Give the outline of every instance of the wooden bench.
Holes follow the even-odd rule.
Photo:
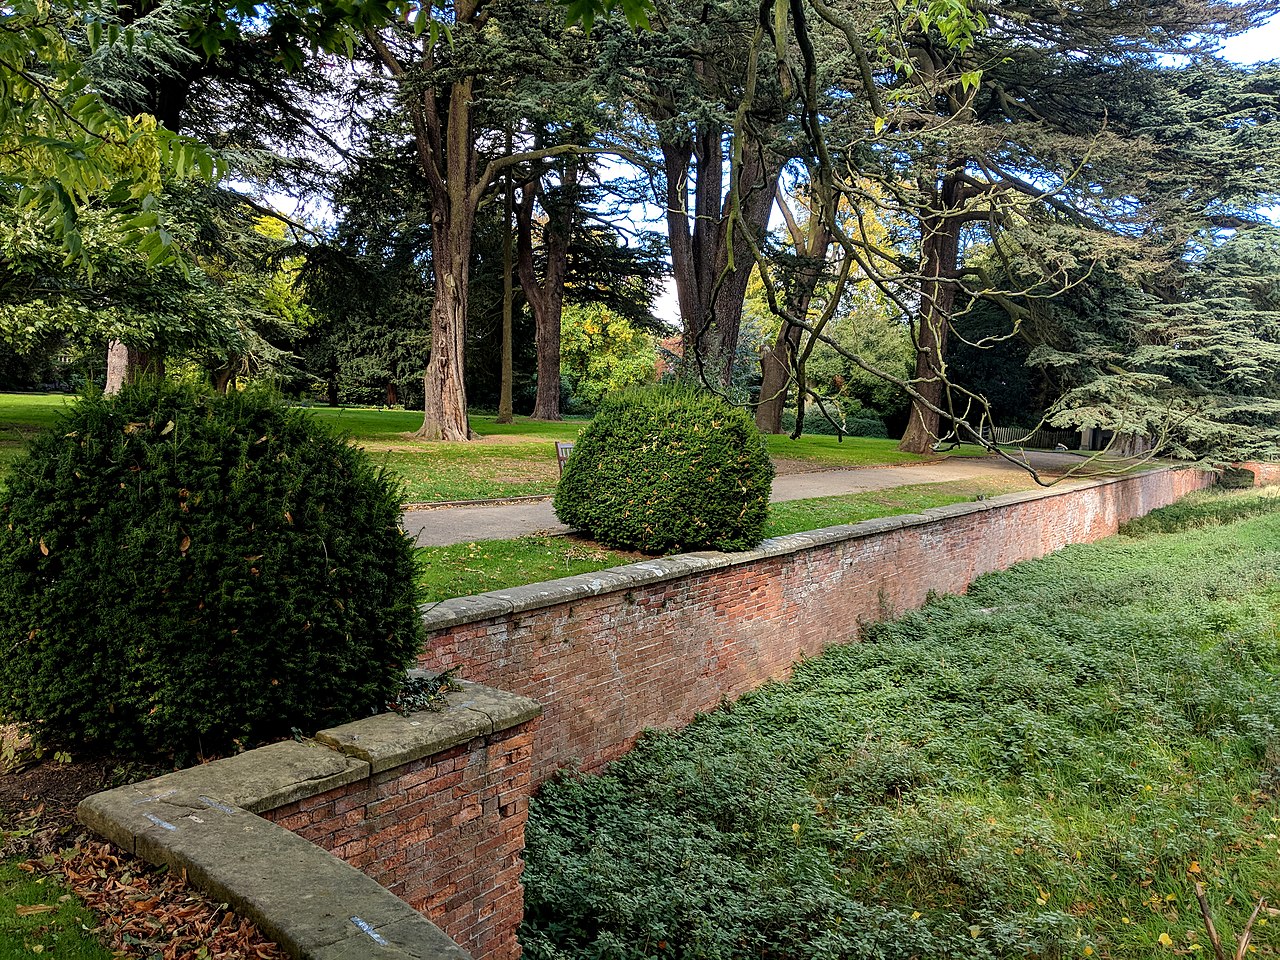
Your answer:
[[[562,476],[567,462],[574,447],[574,443],[557,441],[555,444],[557,459],[560,475]]]

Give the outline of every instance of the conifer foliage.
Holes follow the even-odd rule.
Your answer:
[[[678,385],[625,392],[606,400],[575,446],[555,496],[556,515],[564,522],[589,533],[601,543],[654,553],[705,548],[727,550],[749,549],[760,542],[766,518],[774,470],[763,439],[747,411],[731,407],[719,398]]]
[[[218,397],[175,385],[143,384],[113,398],[85,397],[16,464],[0,506],[0,713],[28,723],[41,741],[175,752],[212,751],[347,720],[382,707],[399,685],[420,641],[411,546],[399,529],[398,489],[359,450],[262,391]]]

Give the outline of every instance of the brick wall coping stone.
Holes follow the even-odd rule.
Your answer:
[[[767,539],[754,549],[730,553],[707,551],[667,556],[567,578],[422,605],[422,620],[428,633],[460,625],[519,613],[702,573],[729,568],[771,558],[799,553],[823,545],[865,538],[900,529],[933,524],[951,518],[1115,484],[1131,478],[1133,474],[1074,483],[1065,487],[1006,494],[984,500],[929,508],[920,513],[879,518]],[[1164,467],[1148,473],[1191,468],[1183,467]]]
[[[375,774],[445,750],[473,739],[503,731],[540,715],[543,708],[533,700],[470,682],[453,681],[461,689],[449,695],[448,711],[412,714],[408,719],[394,713],[387,713],[321,731],[315,736],[317,741],[367,765],[370,773]],[[413,669],[410,675],[426,672]]]
[[[459,690],[445,694],[448,706],[439,713],[382,714],[318,733],[315,742],[283,742],[91,796],[76,808],[80,822],[125,850],[149,862],[185,871],[194,884],[235,907],[299,960],[469,960],[469,955],[422,915],[360,871],[295,834],[256,815],[364,779],[377,773],[513,727],[539,715],[542,709],[533,700],[463,681]]]

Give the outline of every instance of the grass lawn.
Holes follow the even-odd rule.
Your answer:
[[[52,878],[23,871],[15,861],[0,861],[0,960],[28,960],[37,954],[65,960],[110,960],[112,954],[89,931],[96,922],[79,902]]]
[[[1195,497],[1115,537],[978,579],[966,596],[943,598],[797,666],[790,682],[770,684],[676,732],[652,732],[603,775],[548,783],[532,802],[527,835],[526,914],[521,936],[526,957],[819,958],[1141,958],[1214,955],[1194,897],[1194,881],[1202,882],[1228,957],[1258,898],[1276,903],[1280,888],[1280,496],[1246,493]],[[1279,918],[1264,911],[1253,931],[1256,956],[1277,955]]]
[[[644,559],[642,554],[610,550],[577,538],[556,536],[532,536],[509,540],[487,541],[444,547],[420,548],[417,552],[424,599],[429,602],[508,588],[605,569]],[[980,494],[988,497],[1032,487],[1031,481],[1021,475],[902,487],[881,491],[771,504],[765,535],[771,537],[879,517],[914,513],[927,508],[974,500]]]
[[[414,411],[314,407],[310,412],[339,431],[344,431],[405,482],[405,502],[416,503],[547,495],[553,492],[558,478],[553,442],[574,440],[587,421],[583,418],[547,424],[519,417],[514,424],[498,425],[492,416],[472,416],[472,425],[480,439],[465,443],[427,443],[411,437],[421,423],[421,414]],[[795,442],[784,436],[766,437],[772,457],[785,468],[789,460],[802,469],[847,467],[914,462],[929,459],[898,451],[892,440],[806,436]],[[38,429],[51,425],[58,409],[71,398],[62,395],[0,394],[0,478]],[[982,451],[967,447],[952,455],[976,455]]]
[[[58,411],[72,398],[62,394],[0,394],[0,482],[10,466],[25,449],[28,442],[40,430],[52,425]]]

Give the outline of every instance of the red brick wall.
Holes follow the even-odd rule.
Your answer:
[[[360,869],[428,917],[478,960],[515,960],[522,952],[515,935],[523,914],[523,890],[519,881],[523,869],[524,831],[527,818],[532,746],[539,719],[377,774],[373,777],[261,814]]]
[[[421,665],[430,670],[456,669],[461,677],[530,697],[544,705],[543,722],[534,740],[533,785],[571,763],[590,771],[623,754],[645,728],[676,728],[731,697],[788,674],[794,660],[819,653],[826,645],[856,639],[859,624],[922,605],[930,592],[963,592],[976,576],[1077,543],[1111,535],[1120,524],[1212,482],[1212,475],[1186,470],[1145,474],[1035,498],[1000,497],[986,510],[936,519],[868,536],[860,535],[774,557],[752,559],[726,567],[458,624],[429,634]]]
[[[1255,486],[1268,486],[1280,484],[1280,462],[1248,462],[1235,465],[1251,471],[1255,474]]]

